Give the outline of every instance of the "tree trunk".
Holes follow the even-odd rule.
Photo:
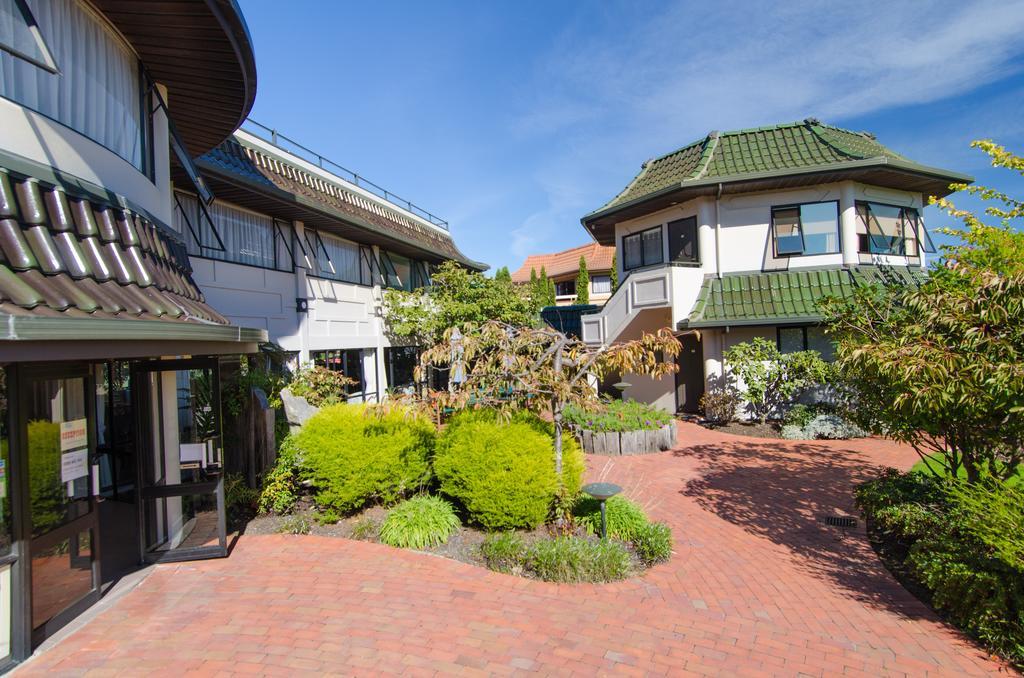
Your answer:
[[[552,399],[552,409],[554,429],[554,439],[555,467],[560,487],[562,484],[562,412],[563,406],[561,401],[556,394]],[[554,354],[554,368],[556,375],[561,373],[562,367],[562,349],[559,345]]]

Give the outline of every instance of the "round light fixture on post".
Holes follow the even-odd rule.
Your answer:
[[[602,540],[606,540],[607,536],[606,517],[606,508],[605,504],[606,500],[620,493],[623,489],[616,484],[603,482],[586,484],[581,488],[583,492],[600,501],[601,523],[601,536]]]

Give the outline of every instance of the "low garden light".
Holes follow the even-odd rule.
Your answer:
[[[583,486],[582,491],[594,498],[600,501],[601,523],[601,537],[603,541],[607,538],[606,511],[606,500],[620,493],[623,489],[617,484],[602,482],[592,483]]]

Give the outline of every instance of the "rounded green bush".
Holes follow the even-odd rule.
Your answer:
[[[422,549],[443,544],[460,527],[460,522],[451,504],[442,498],[424,495],[410,499],[399,504],[388,513],[380,528],[380,541],[391,546],[406,548]]]
[[[424,486],[430,475],[429,461],[435,442],[435,431],[431,422],[413,412],[398,408],[386,411],[371,411],[362,404],[339,404],[326,407],[307,421],[294,439],[294,446],[299,452],[302,476],[314,484],[316,501],[319,506],[349,512],[372,501],[392,502]]]
[[[642,509],[635,503],[621,496],[614,496],[606,501],[607,536],[626,541],[632,542],[640,532],[649,524],[646,516]],[[584,527],[588,533],[600,535],[601,528],[600,502],[592,497],[582,496],[576,503],[573,509],[573,513],[578,523]]]
[[[553,440],[547,424],[530,414],[516,414],[508,421],[502,421],[497,413],[473,411],[455,417],[439,439],[434,466],[443,493],[460,501],[474,522],[489,530],[502,530],[538,527],[548,515],[559,489],[559,482],[555,472]],[[585,467],[578,445],[567,434],[563,442],[563,482],[567,493],[576,493]]]
[[[636,533],[632,541],[636,553],[645,564],[650,565],[668,560],[671,555],[673,542],[670,528],[665,523],[648,523]]]

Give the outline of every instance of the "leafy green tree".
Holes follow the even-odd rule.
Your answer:
[[[539,305],[541,308],[554,305],[555,301],[554,287],[553,283],[548,277],[545,266],[542,266],[537,280],[538,290],[536,297],[539,301]]]
[[[511,282],[511,275],[509,270],[507,266],[503,266],[497,270],[495,276],[495,280]]]
[[[831,334],[837,339],[837,365],[857,404],[852,413],[863,427],[910,444],[935,472],[955,476],[962,470],[971,484],[989,475],[1005,481],[1024,463],[1024,234],[1014,227],[1024,216],[1024,203],[996,190],[980,186],[953,185],[995,203],[985,208],[985,215],[999,219],[999,225],[989,225],[970,212],[960,210],[949,200],[932,200],[965,226],[942,231],[960,237],[960,243],[943,246],[942,258],[924,283],[909,287],[893,283],[861,288],[848,300],[828,300],[824,305]],[[1024,160],[990,141],[973,143],[991,156],[992,164],[1024,174]],[[941,468],[935,468],[930,456],[935,455]]]
[[[619,283],[617,256],[617,249],[613,256],[610,273],[611,285],[611,290],[613,294],[617,291]]]
[[[830,381],[830,368],[817,351],[804,351],[782,354],[774,342],[757,336],[753,341],[738,344],[725,351],[724,357],[729,377],[742,383],[742,395],[749,402],[755,416],[763,424],[771,415],[776,414],[805,388]]]
[[[494,319],[512,324],[529,326],[535,324],[536,310],[529,291],[507,279],[489,278],[480,273],[463,268],[452,262],[444,262],[432,277],[432,285],[412,292],[389,289],[384,294],[384,319],[387,330],[392,337],[412,340],[421,345],[433,345],[440,340],[445,330],[468,322],[479,323]]]
[[[590,278],[585,258],[582,255],[579,260],[579,269],[576,280],[576,304],[589,304],[589,296]]]

